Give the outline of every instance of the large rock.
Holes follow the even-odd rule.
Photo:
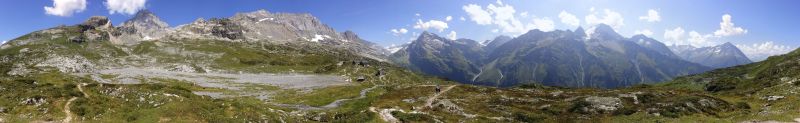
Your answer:
[[[591,108],[596,109],[607,111],[614,111],[618,109],[623,107],[623,105],[621,99],[613,97],[602,97],[592,96],[584,99],[584,101],[585,101],[591,104]]]

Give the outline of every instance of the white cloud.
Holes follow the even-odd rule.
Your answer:
[[[419,13],[415,13],[415,16],[421,16],[421,14]]]
[[[528,12],[522,12],[518,15],[521,17],[523,17],[523,18],[528,16]]]
[[[548,31],[553,31],[555,28],[554,22],[551,19],[547,18],[537,18],[533,20],[533,22],[534,28],[539,29],[539,30],[547,32]]]
[[[500,32],[499,31],[499,29],[494,29],[492,30],[491,31],[491,32],[496,33]]]
[[[404,28],[399,28],[401,29],[393,29],[389,30],[391,31],[393,35],[398,36],[404,34],[405,34],[409,31],[408,30]]]
[[[121,14],[126,14],[130,15],[134,14],[140,10],[145,8],[145,4],[147,0],[106,0],[105,5],[109,11],[110,14],[120,13]]]
[[[639,19],[641,20],[645,20],[649,22],[657,22],[661,20],[661,19],[658,12],[656,10],[650,9],[649,11],[648,9],[648,14],[644,16],[640,16]]]
[[[585,20],[588,25],[593,26],[599,24],[605,24],[610,26],[616,30],[617,30],[624,25],[624,19],[620,13],[608,9],[604,9],[603,14],[604,12],[604,16],[598,16],[599,13],[597,12],[592,11],[592,13],[586,16],[585,15]]]
[[[447,37],[451,40],[456,40],[457,38],[457,33],[455,31],[451,31],[448,35],[447,33]]]
[[[680,27],[670,30],[665,30],[664,36],[665,40],[664,43],[671,45],[691,45],[695,47],[702,47],[711,46],[717,44],[717,42],[713,41],[714,36],[710,34],[701,34],[695,31],[690,31],[686,37],[684,36],[687,34],[685,30]]]
[[[747,30],[740,27],[736,27],[732,21],[732,17],[728,14],[726,14],[722,16],[722,22],[720,22],[720,29],[715,31],[714,34],[714,35],[718,37],[727,36],[738,35],[747,33]]]
[[[790,52],[794,50],[792,47],[783,45],[775,44],[774,42],[770,41],[765,41],[767,42],[760,43],[756,43],[749,45],[736,45],[744,54],[752,60],[755,61],[760,61],[765,59],[770,56],[784,54]]]
[[[469,4],[462,7],[464,11],[468,14],[471,20],[475,22],[479,25],[491,25],[499,27],[499,31],[501,31],[504,33],[521,34],[536,28],[535,21],[528,21],[524,23],[515,16],[528,16],[524,12],[516,15],[516,11],[513,6],[507,4],[503,4],[503,2],[498,0],[496,3],[487,5],[485,8],[475,4]],[[544,20],[539,23],[546,23]]]
[[[2,40],[4,41],[0,41],[0,45],[4,44],[9,41],[6,40]]]
[[[580,20],[574,15],[565,11],[561,11],[558,16],[560,19],[562,23],[572,26],[579,26],[580,24]]]
[[[642,30],[637,30],[633,33],[636,34],[641,34],[649,37],[650,36],[654,33],[648,29],[644,29]]]
[[[448,24],[445,22],[437,20],[430,20],[426,22],[422,22],[424,21],[418,19],[418,22],[412,27],[415,29],[425,30],[432,29],[436,29],[440,32],[444,31],[444,29],[448,28]]]
[[[682,28],[683,27],[677,27],[677,28],[670,30],[669,29],[664,32],[665,43],[668,43],[674,45],[681,44],[678,42],[683,42],[684,38],[683,39],[685,32]]]
[[[452,20],[452,16],[447,16],[445,19],[445,21],[451,21]]]
[[[468,4],[470,5],[463,6],[462,9],[467,12],[467,13],[472,21],[473,21],[480,25],[487,25],[492,23],[492,18],[490,13],[486,11],[484,11],[482,7],[475,4]]]
[[[460,19],[461,21],[465,21],[467,19],[465,17],[461,16]]]
[[[86,9],[87,1],[85,0],[53,0],[53,7],[47,6],[44,7],[46,14],[48,14],[58,16],[70,16],[74,13],[81,12],[85,10]]]
[[[715,44],[715,42],[708,40],[713,36],[709,34],[703,35],[695,31],[691,31],[690,33],[689,31],[689,37],[687,40],[689,45],[692,45],[698,47],[710,46]]]

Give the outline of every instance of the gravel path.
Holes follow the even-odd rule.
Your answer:
[[[360,96],[355,98],[341,99],[336,100],[324,106],[316,107],[300,104],[272,104],[274,105],[284,107],[289,107],[298,109],[303,110],[319,110],[335,108],[339,107],[340,105],[346,101],[360,99],[366,98],[368,92],[379,87],[384,85],[375,85],[375,86],[361,90],[360,95]]]
[[[438,98],[441,94],[445,93],[456,86],[457,85],[452,85],[448,87],[447,87],[442,90],[441,91],[441,92],[434,94],[435,95],[431,97],[426,100],[425,107],[432,107],[432,104],[434,100]]]
[[[73,97],[68,100],[68,101],[64,106],[63,111],[66,115],[66,116],[62,121],[65,123],[71,123],[73,119],[73,115],[70,110],[70,106],[77,98],[78,97]]]

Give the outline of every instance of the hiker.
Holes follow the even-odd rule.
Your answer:
[[[439,85],[437,84],[435,88],[436,93],[440,93],[441,89]]]

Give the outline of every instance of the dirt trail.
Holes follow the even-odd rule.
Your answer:
[[[441,94],[445,93],[456,86],[457,85],[452,85],[448,87],[447,87],[442,90],[441,91],[441,92],[434,94],[435,95],[431,97],[426,100],[425,107],[432,107],[432,104],[434,100],[438,98]]]
[[[324,106],[317,107],[299,104],[275,104],[273,105],[284,107],[290,107],[302,110],[318,110],[336,108],[340,106],[340,105],[346,101],[353,100],[361,99],[366,98],[368,92],[381,86],[385,86],[383,85],[375,85],[375,86],[361,90],[360,92],[360,96],[355,98],[339,99]]]
[[[72,122],[73,118],[73,115],[70,110],[70,105],[71,105],[73,101],[74,101],[79,97],[73,97],[68,100],[68,102],[64,105],[64,109],[63,111],[66,115],[66,117],[62,120],[64,123],[68,123]]]
[[[399,123],[399,120],[392,115],[391,112],[396,111],[400,111],[402,110],[394,109],[377,109],[374,107],[369,107],[369,111],[370,111],[379,115],[382,120],[388,123]]]
[[[82,83],[77,86],[80,92],[87,98],[88,98],[91,96],[87,93],[86,93],[82,87],[89,84],[85,83]]]
[[[64,106],[63,111],[66,115],[66,117],[62,120],[64,123],[68,123],[72,122],[74,116],[73,115],[71,112],[71,108],[70,106],[74,101],[78,99],[78,97],[71,97]],[[83,93],[84,97],[87,98],[90,96],[84,91],[85,90],[81,87],[86,85],[86,83],[82,83],[77,86],[80,92]]]

